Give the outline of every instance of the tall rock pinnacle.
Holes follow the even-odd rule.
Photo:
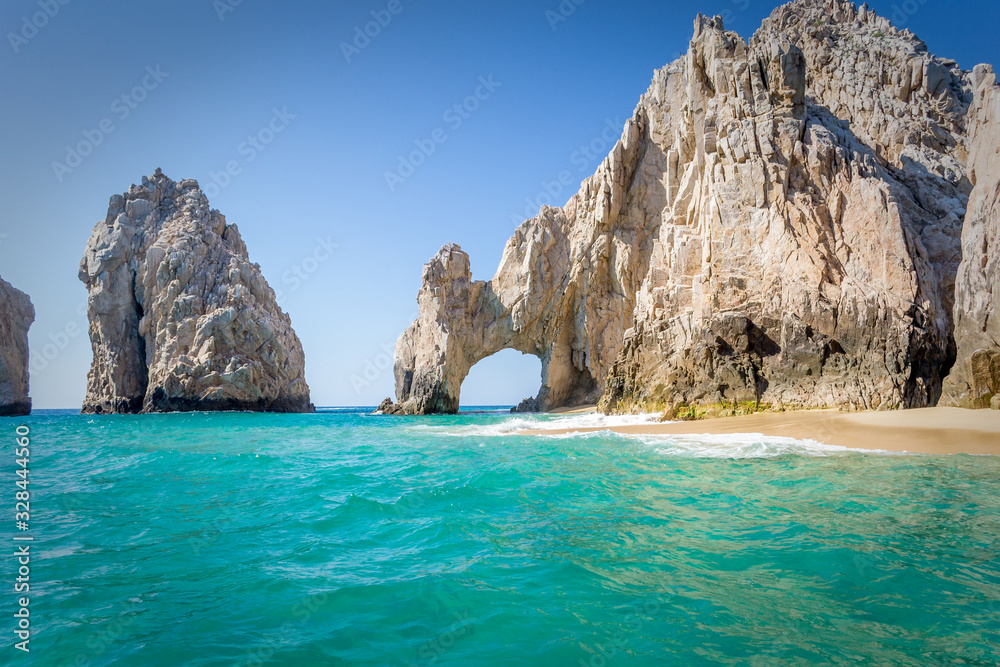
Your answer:
[[[124,194],[112,197],[106,219],[96,224],[80,267],[80,278],[89,290],[90,335],[94,352],[84,409],[87,413],[117,413],[234,410],[285,412],[313,411],[304,374],[304,354],[300,342],[256,264],[252,264],[238,229],[210,206],[195,180],[174,182],[158,171]]]
[[[1000,296],[1000,90],[992,66],[982,65],[974,69],[975,103],[971,111],[969,174],[975,186],[969,204],[962,238],[963,259],[958,271],[955,305],[955,333],[958,349],[958,360],[946,384],[944,403],[967,407],[1000,409],[1000,315],[997,300]]]
[[[29,376],[28,331],[35,318],[35,311],[27,295],[14,288],[0,277],[0,416],[24,416],[30,414],[32,405],[29,396]]]

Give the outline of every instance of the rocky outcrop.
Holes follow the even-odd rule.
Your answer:
[[[173,181],[158,171],[124,194],[112,197],[106,218],[96,224],[80,267],[80,278],[89,289],[89,323],[94,356],[84,408],[85,413],[120,413],[233,410],[247,411],[302,412],[313,411],[304,374],[304,352],[287,316],[280,308],[258,265],[251,263],[237,227],[212,208],[195,180]]]
[[[911,408],[936,404],[954,356],[951,317],[954,278],[960,255],[959,236],[969,185],[962,164],[961,124],[968,98],[962,73],[927,55],[922,43],[867,10],[839,0],[791,3],[775,11],[741,54],[738,37],[696,36],[680,78],[687,81],[686,90],[673,92],[667,79],[661,97],[679,136],[667,152],[679,156],[677,195],[670,194],[647,277],[640,291],[634,321],[609,377],[604,405],[609,410],[653,409],[681,404],[762,404],[859,409]],[[748,69],[754,98],[729,85]],[[918,72],[931,72],[941,80],[929,86],[911,86]],[[801,109],[789,104],[790,91],[804,100]],[[752,73],[759,62],[759,84]]]
[[[511,408],[511,413],[520,414],[529,413],[537,413],[542,412],[542,406],[537,397],[530,397],[523,400],[515,407]]]
[[[404,414],[404,412],[400,406],[396,405],[391,398],[387,398],[379,405],[374,414],[379,415],[395,415]]]
[[[29,366],[28,331],[35,318],[35,312],[29,297],[0,278],[0,417],[17,416],[25,416],[30,414],[32,405],[29,396]]]
[[[456,246],[447,246],[425,267],[418,320],[401,336],[396,349],[396,391],[402,409],[412,413],[455,412],[462,382],[474,363],[502,349],[514,348],[542,359],[541,405],[546,409],[600,401],[606,411],[648,410],[687,404],[742,403],[861,409],[917,407],[935,404],[956,354],[952,318],[955,277],[961,254],[961,227],[972,184],[966,173],[966,117],[972,98],[971,77],[952,62],[929,56],[923,43],[867,9],[842,0],[799,0],[775,10],[749,42],[724,29],[721,18],[698,17],[688,55],[658,71],[610,155],[563,209],[547,208],[517,229],[491,282],[472,282],[468,256]]]
[[[914,202],[925,214],[907,219],[919,229],[921,242],[933,264],[942,299],[950,312],[953,301],[955,276],[961,257],[960,237],[971,184],[965,168],[968,156],[967,115],[973,96],[969,73],[959,69],[955,61],[930,56],[924,43],[907,30],[899,31],[885,18],[845,0],[818,0],[786,4],[774,11],[761,30],[783,33],[802,49],[806,62],[806,96],[810,101],[848,123],[851,133],[874,153],[879,163],[910,190]]]
[[[958,351],[958,360],[946,383],[944,403],[966,407],[1000,409],[1000,320],[994,295],[1000,295],[1000,89],[997,85],[997,77],[991,66],[981,65],[974,70],[975,103],[971,111],[969,174],[975,187],[970,200],[963,233],[963,259],[958,271],[955,305],[955,335]]]
[[[510,348],[541,357],[544,389],[538,398],[546,405],[593,401],[600,393],[599,385],[586,369],[580,370],[573,363],[570,341],[572,326],[566,327],[565,305],[552,295],[566,276],[556,270],[533,274],[540,290],[528,292],[520,281],[528,276],[510,272],[511,281],[495,280],[490,283],[472,282],[468,255],[456,244],[445,247],[424,269],[423,286],[418,297],[420,317],[397,342],[395,364],[396,394],[403,411],[421,414],[458,411],[461,384],[474,364],[499,350]],[[541,245],[532,241],[522,244],[509,243],[503,262],[513,268],[541,258]],[[561,226],[555,225],[549,228],[560,235],[537,240],[543,244],[559,245],[561,251],[552,255],[561,260],[563,269],[568,269],[569,239],[561,234]],[[522,293],[536,297],[536,301],[511,308]],[[529,309],[533,317],[530,322],[523,319]]]

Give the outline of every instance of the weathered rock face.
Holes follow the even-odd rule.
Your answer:
[[[237,227],[213,209],[195,181],[173,182],[159,172],[123,194],[112,197],[106,219],[96,224],[80,267],[80,278],[89,288],[89,322],[94,356],[84,408],[86,413],[118,413],[232,410],[287,412],[313,411],[304,374],[304,354],[300,342],[256,264],[251,263]]]
[[[543,369],[540,403],[545,410],[600,400],[605,411],[650,410],[672,405],[747,402],[810,407],[887,408],[934,405],[955,356],[952,322],[953,287],[961,254],[960,233],[971,184],[966,175],[965,119],[971,99],[971,77],[949,61],[932,58],[918,39],[844,0],[799,0],[776,10],[749,42],[723,28],[721,19],[698,17],[688,55],[657,72],[614,150],[563,209],[547,208],[516,231],[491,282],[472,282],[467,255],[449,245],[425,267],[418,320],[402,335],[396,350],[396,395],[405,411],[421,413],[456,411],[462,381],[474,363],[506,347],[541,357]]]
[[[715,30],[697,34],[683,69],[653,90],[664,116],[674,116],[673,125],[652,138],[677,162],[678,186],[670,189],[649,271],[640,291],[633,330],[628,331],[609,380],[603,405],[610,410],[654,409],[667,404],[766,403],[805,407],[892,408],[934,405],[955,354],[950,324],[954,276],[960,257],[959,237],[969,186],[963,167],[962,120],[969,101],[963,73],[927,56],[921,43],[874,14],[838,0],[792,3],[776,10],[742,53],[738,37],[720,38]],[[751,91],[741,93],[737,84],[750,71]],[[931,72],[940,80],[930,82],[916,73]],[[802,107],[787,103],[801,95]],[[760,80],[752,73],[759,62]]]
[[[530,397],[523,400],[516,406],[511,409],[511,413],[517,414],[520,413],[537,413],[542,411],[541,402],[535,397]]]
[[[29,368],[28,331],[35,318],[35,311],[28,296],[16,289],[0,277],[0,416],[25,416],[31,413],[31,401],[29,397]]]
[[[963,233],[963,259],[958,272],[955,306],[955,335],[958,348],[958,360],[946,383],[943,403],[976,408],[1000,408],[1000,319],[994,299],[1000,292],[1000,89],[997,85],[997,77],[991,66],[979,66],[974,70],[975,102],[971,111],[969,174],[975,186],[970,200]]]
[[[503,263],[512,269],[505,277],[490,283],[472,282],[468,255],[455,245],[447,246],[424,268],[424,284],[419,295],[419,318],[397,342],[395,367],[397,398],[409,413],[457,412],[461,384],[474,364],[499,350],[512,348],[541,357],[544,387],[539,399],[548,405],[594,401],[600,394],[599,385],[586,369],[577,368],[572,357],[572,315],[561,300],[553,296],[568,279],[567,273],[554,271],[534,273],[539,289],[530,293],[521,281],[529,277],[516,269],[545,259],[544,247],[568,270],[571,239],[562,234],[565,220],[561,219],[544,228],[532,231],[535,237],[508,244]],[[521,293],[535,294],[537,301],[515,305]],[[532,320],[523,319],[530,311]],[[561,216],[554,208],[549,213]]]
[[[391,398],[386,398],[379,406],[373,414],[388,415],[406,414],[394,402]]]

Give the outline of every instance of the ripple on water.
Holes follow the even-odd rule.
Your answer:
[[[997,664],[1000,644],[1000,461],[987,457],[933,457],[851,452],[814,443],[756,436],[623,436],[602,431],[581,435],[523,437],[523,428],[608,427],[614,423],[600,416],[465,415],[434,420],[373,417],[344,411],[311,415],[180,415],[141,417],[32,416],[36,450],[33,466],[39,560],[33,572],[46,604],[36,625],[38,651],[54,664],[176,665],[255,664],[623,664]]]

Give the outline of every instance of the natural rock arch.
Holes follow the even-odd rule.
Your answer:
[[[543,364],[542,409],[600,401],[606,411],[656,410],[683,404],[749,403],[807,407],[892,408],[934,405],[955,358],[952,311],[962,223],[972,186],[965,169],[966,118],[972,94],[971,77],[952,62],[930,56],[922,42],[867,9],[843,0],[798,0],[778,8],[749,41],[724,28],[721,18],[698,17],[688,54],[657,72],[610,155],[562,209],[547,208],[517,229],[491,282],[471,282],[468,257],[456,246],[446,246],[425,268],[418,320],[401,336],[396,352],[397,410],[419,414],[456,411],[462,380],[474,362],[508,346],[538,356]]]
[[[538,357],[541,362],[541,389],[538,396],[542,409],[595,402],[600,395],[600,385],[586,364],[586,356],[573,346],[576,332],[571,322],[556,316],[563,299],[553,299],[556,312],[525,320],[525,308],[519,289],[505,281],[504,263],[492,282],[472,281],[469,256],[456,245],[447,245],[424,268],[424,286],[419,294],[420,315],[400,339],[396,346],[395,376],[398,402],[408,406],[407,411],[423,414],[457,412],[462,384],[475,364],[503,350],[511,349]],[[528,260],[536,244],[530,243],[518,247],[514,256],[505,255],[504,262]]]

